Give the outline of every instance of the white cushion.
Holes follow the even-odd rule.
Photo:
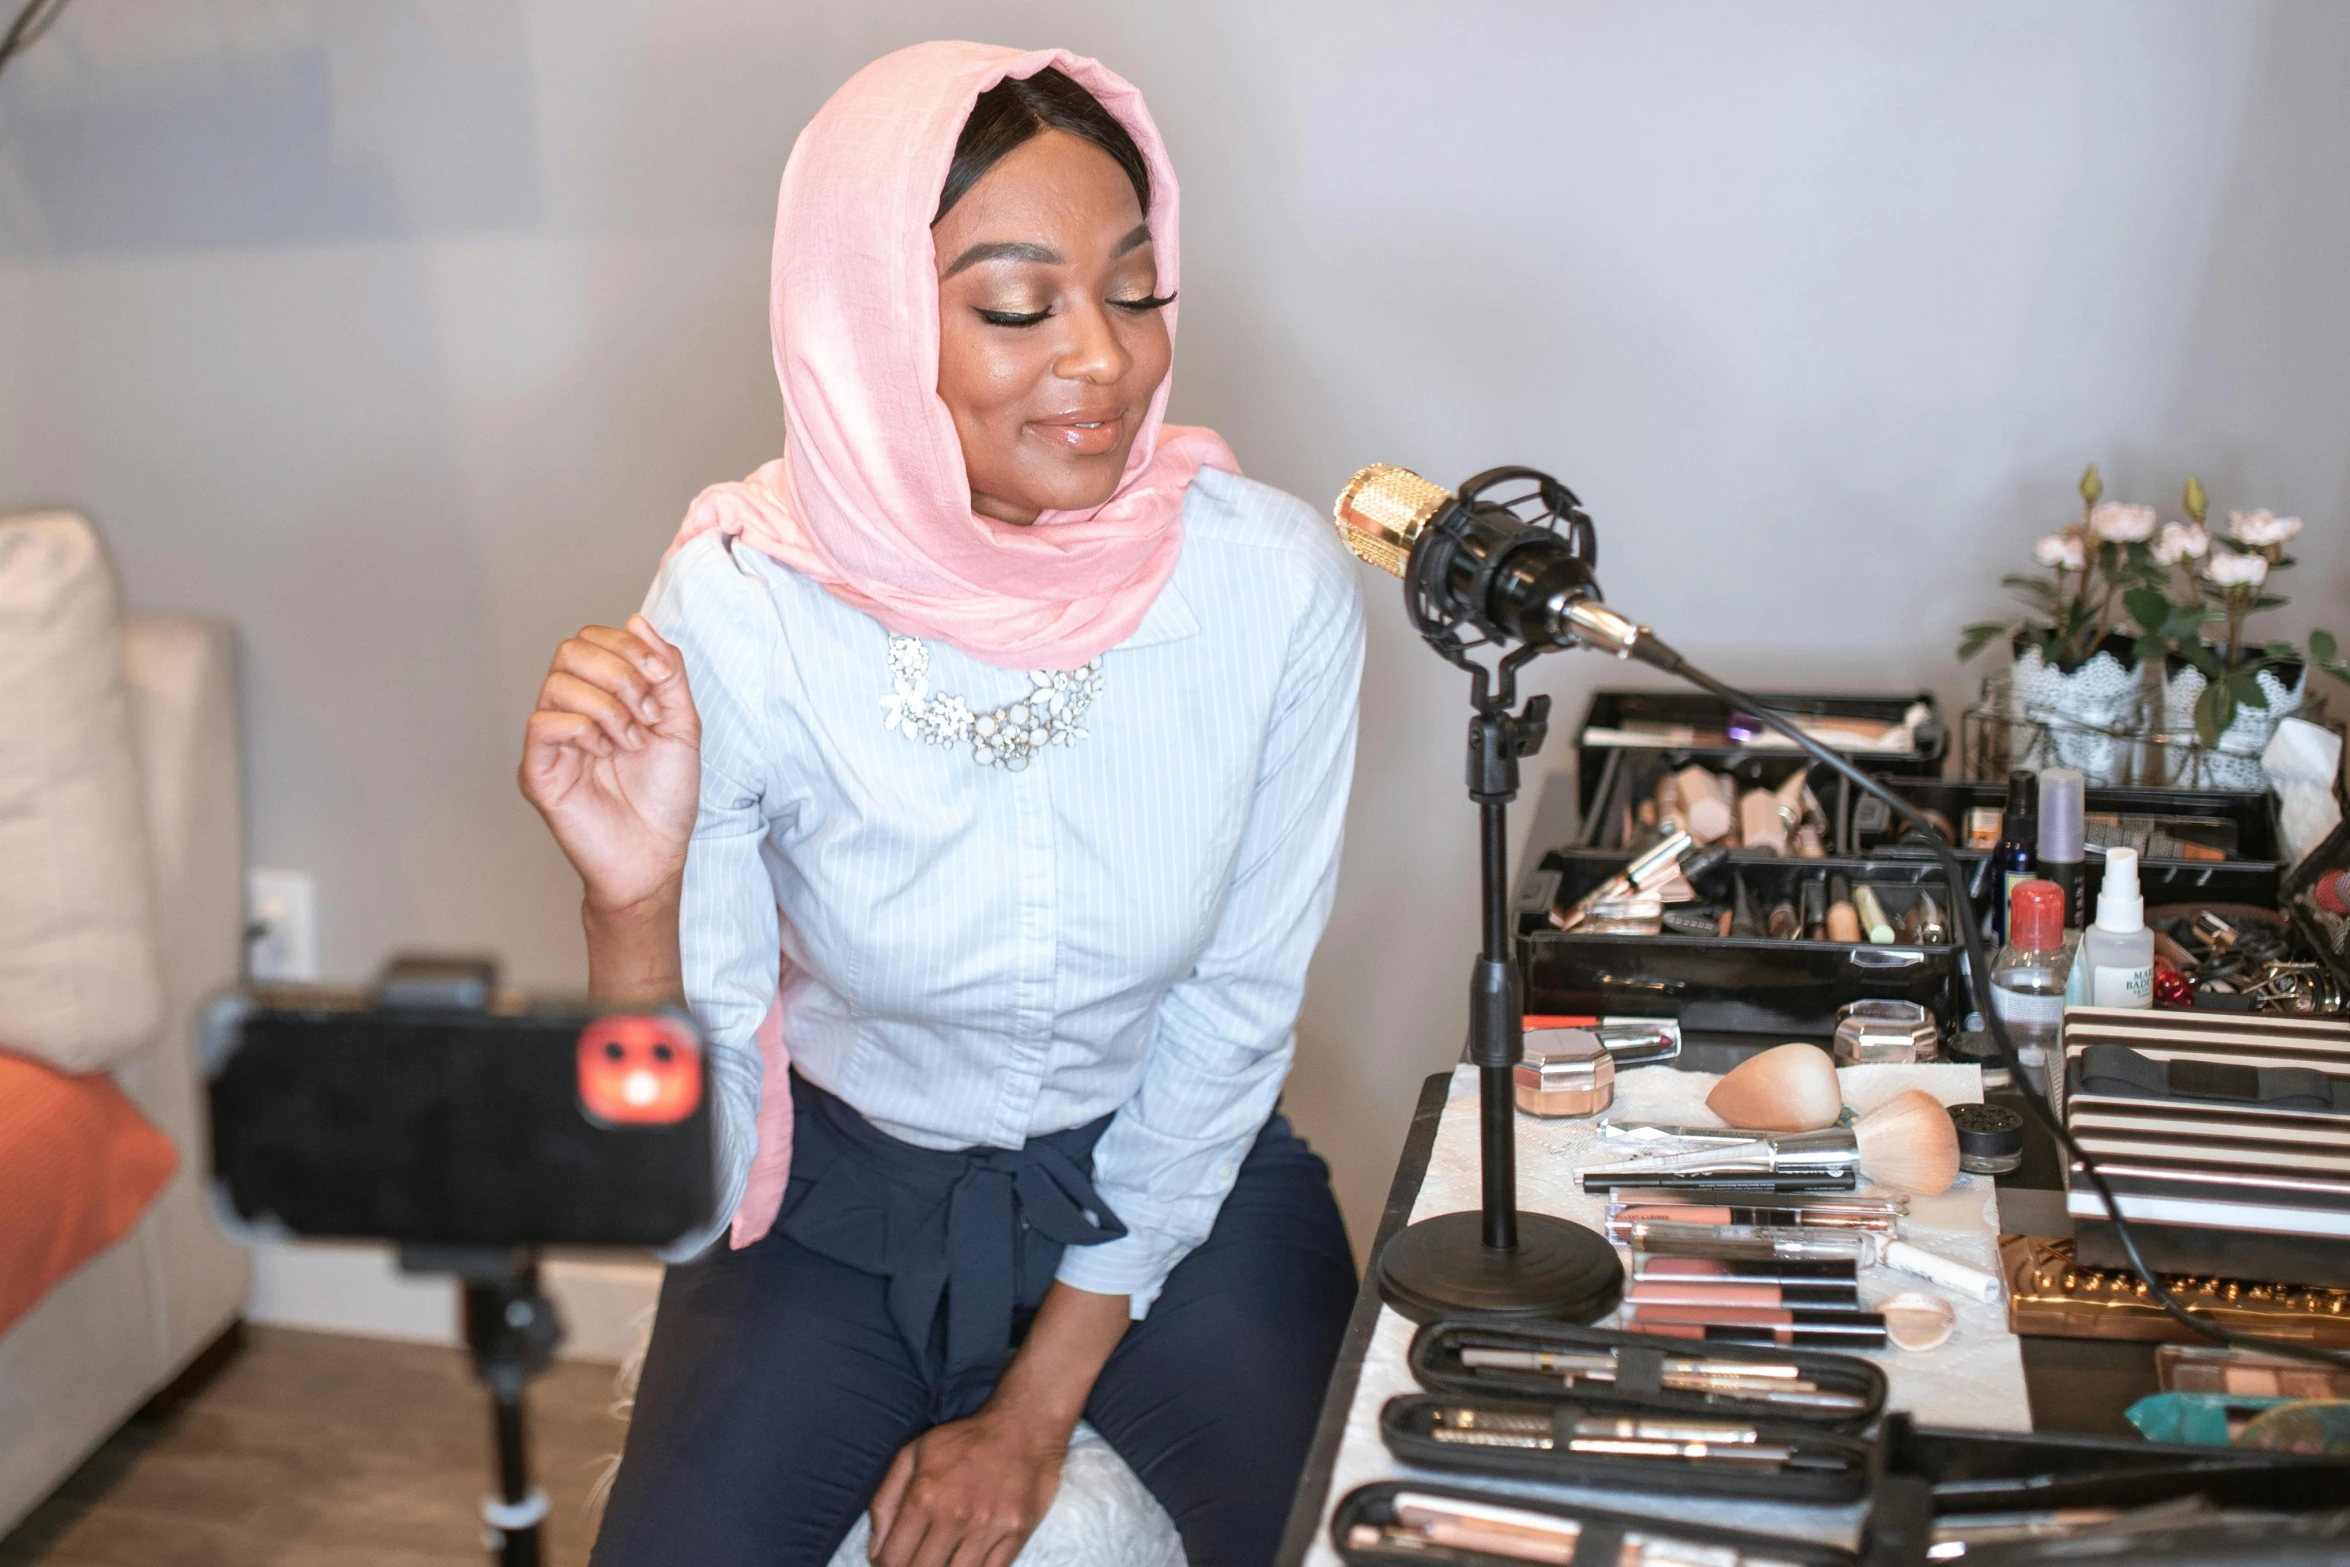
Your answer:
[[[1186,1567],[1180,1540],[1171,1519],[1130,1468],[1090,1424],[1081,1422],[1075,1429],[1053,1501],[1040,1524],[1013,1562],[1015,1567]],[[869,1567],[870,1515],[863,1512],[832,1558],[830,1567]]]
[[[112,1068],[143,1048],[157,1032],[163,1008],[153,907],[146,813],[118,644],[116,589],[104,550],[86,520],[55,511],[0,520],[0,1047],[30,1053],[75,1074]]]

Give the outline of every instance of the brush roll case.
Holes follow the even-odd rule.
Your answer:
[[[1878,1429],[1880,1471],[1862,1533],[1863,1567],[1925,1567],[1933,1524],[1971,1514],[2031,1513],[2073,1508],[2141,1508],[2201,1495],[2218,1509],[2288,1515],[2270,1524],[2197,1523],[2124,1537],[2079,1536],[1971,1548],[1961,1560],[1971,1563],[2126,1562],[2131,1567],[2210,1567],[2230,1562],[2306,1567],[2350,1558],[2350,1460],[2315,1455],[2060,1434],[2016,1433],[1919,1426],[1896,1411]]]
[[[1407,1463],[1432,1468],[1585,1487],[1747,1498],[1795,1504],[1830,1504],[1854,1501],[1868,1492],[1874,1451],[1868,1441],[1810,1426],[1738,1419],[1754,1431],[1754,1444],[1789,1448],[1791,1462],[1775,1468],[1753,1460],[1724,1457],[1646,1456],[1570,1451],[1575,1423],[1584,1419],[1669,1421],[1686,1417],[1558,1401],[1409,1393],[1389,1400],[1380,1413],[1381,1437],[1393,1456]],[[1442,1411],[1466,1409],[1496,1422],[1538,1418],[1548,1423],[1556,1447],[1550,1449],[1440,1440],[1434,1434]],[[1708,1419],[1733,1418],[1718,1409]]]
[[[1884,1372],[1870,1360],[1818,1350],[1665,1339],[1657,1336],[1547,1322],[1501,1324],[1469,1319],[1441,1319],[1419,1329],[1408,1350],[1408,1367],[1422,1388],[1458,1399],[1498,1398],[1572,1403],[1594,1411],[1762,1421],[1840,1431],[1860,1431],[1882,1413],[1888,1386]],[[1848,1395],[1862,1401],[1862,1408],[1848,1413],[1793,1409],[1731,1394],[1664,1388],[1660,1381],[1665,1362],[1674,1358],[1794,1366],[1822,1392]],[[1561,1354],[1615,1353],[1619,1380],[1612,1384],[1579,1383],[1569,1389],[1560,1373],[1465,1367],[1460,1352],[1470,1347]]]
[[[1609,1511],[1586,1506],[1500,1494],[1437,1483],[1384,1481],[1362,1486],[1342,1497],[1333,1511],[1329,1535],[1339,1557],[1351,1567],[1384,1567],[1398,1562],[1429,1567],[1519,1567],[1518,1559],[1433,1546],[1401,1550],[1350,1545],[1348,1536],[1357,1525],[1381,1526],[1396,1523],[1395,1497],[1403,1493],[1480,1504],[1498,1505],[1575,1523],[1579,1530],[1572,1567],[1614,1567],[1640,1558],[1640,1551],[1625,1548],[1645,1539],[1694,1548],[1673,1554],[1701,1560],[1719,1558],[1713,1554],[1731,1550],[1746,1558],[1790,1563],[1798,1567],[1854,1567],[1855,1557],[1847,1551],[1814,1542]]]
[[[1833,1038],[1840,1008],[1855,1000],[1876,999],[1916,1002],[1937,1016],[1945,1039],[1964,1016],[1960,947],[1954,928],[1943,942],[1844,943],[1768,937],[1598,933],[1556,930],[1548,915],[1554,901],[1572,902],[1630,863],[1623,852],[1562,848],[1543,854],[1520,888],[1517,943],[1528,1013],[1575,1015],[1675,1015],[1686,1033],[1767,1034],[1773,1044],[1806,1037],[1823,1043]],[[1920,859],[1786,858],[1736,853],[1720,871],[1741,887],[1758,919],[1780,902],[1800,907],[1804,882],[1841,874],[1850,885],[1869,885],[1895,921],[1930,891],[1949,922],[1957,906],[1937,865]]]

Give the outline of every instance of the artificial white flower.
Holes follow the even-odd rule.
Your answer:
[[[2165,524],[2152,547],[2155,560],[2162,565],[2173,565],[2184,559],[2202,559],[2210,548],[2209,534],[2203,528],[2173,521]]]
[[[2268,510],[2263,509],[2250,512],[2231,512],[2231,530],[2237,542],[2256,547],[2283,544],[2301,532],[2304,524],[2299,517],[2278,517]]]
[[[2119,543],[2141,542],[2153,537],[2157,527],[2157,514],[2152,506],[2105,503],[2093,507],[2089,519],[2089,528],[2101,539]]]
[[[2264,582],[2270,564],[2263,556],[2220,549],[2214,550],[2203,568],[2204,575],[2215,584],[2228,587],[2257,586]]]
[[[2081,540],[2075,535],[2067,533],[2044,536],[2034,545],[2034,557],[2039,564],[2074,571],[2084,569],[2085,553]]]

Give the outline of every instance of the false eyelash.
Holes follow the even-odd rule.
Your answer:
[[[975,312],[991,325],[1013,328],[1032,326],[1046,318],[1051,313],[1048,309],[1032,312],[1007,312],[978,308]],[[1147,296],[1140,299],[1107,301],[1111,306],[1137,315],[1161,308],[1173,302],[1176,296],[1172,293],[1166,296]]]

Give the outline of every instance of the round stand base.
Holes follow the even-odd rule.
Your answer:
[[[1623,1273],[1613,1248],[1596,1232],[1552,1215],[1520,1212],[1517,1248],[1500,1252],[1484,1245],[1482,1213],[1472,1210],[1441,1215],[1410,1225],[1392,1236],[1375,1263],[1382,1296],[1400,1314],[1420,1323],[1460,1314],[1590,1323],[1613,1309],[1622,1295]]]

